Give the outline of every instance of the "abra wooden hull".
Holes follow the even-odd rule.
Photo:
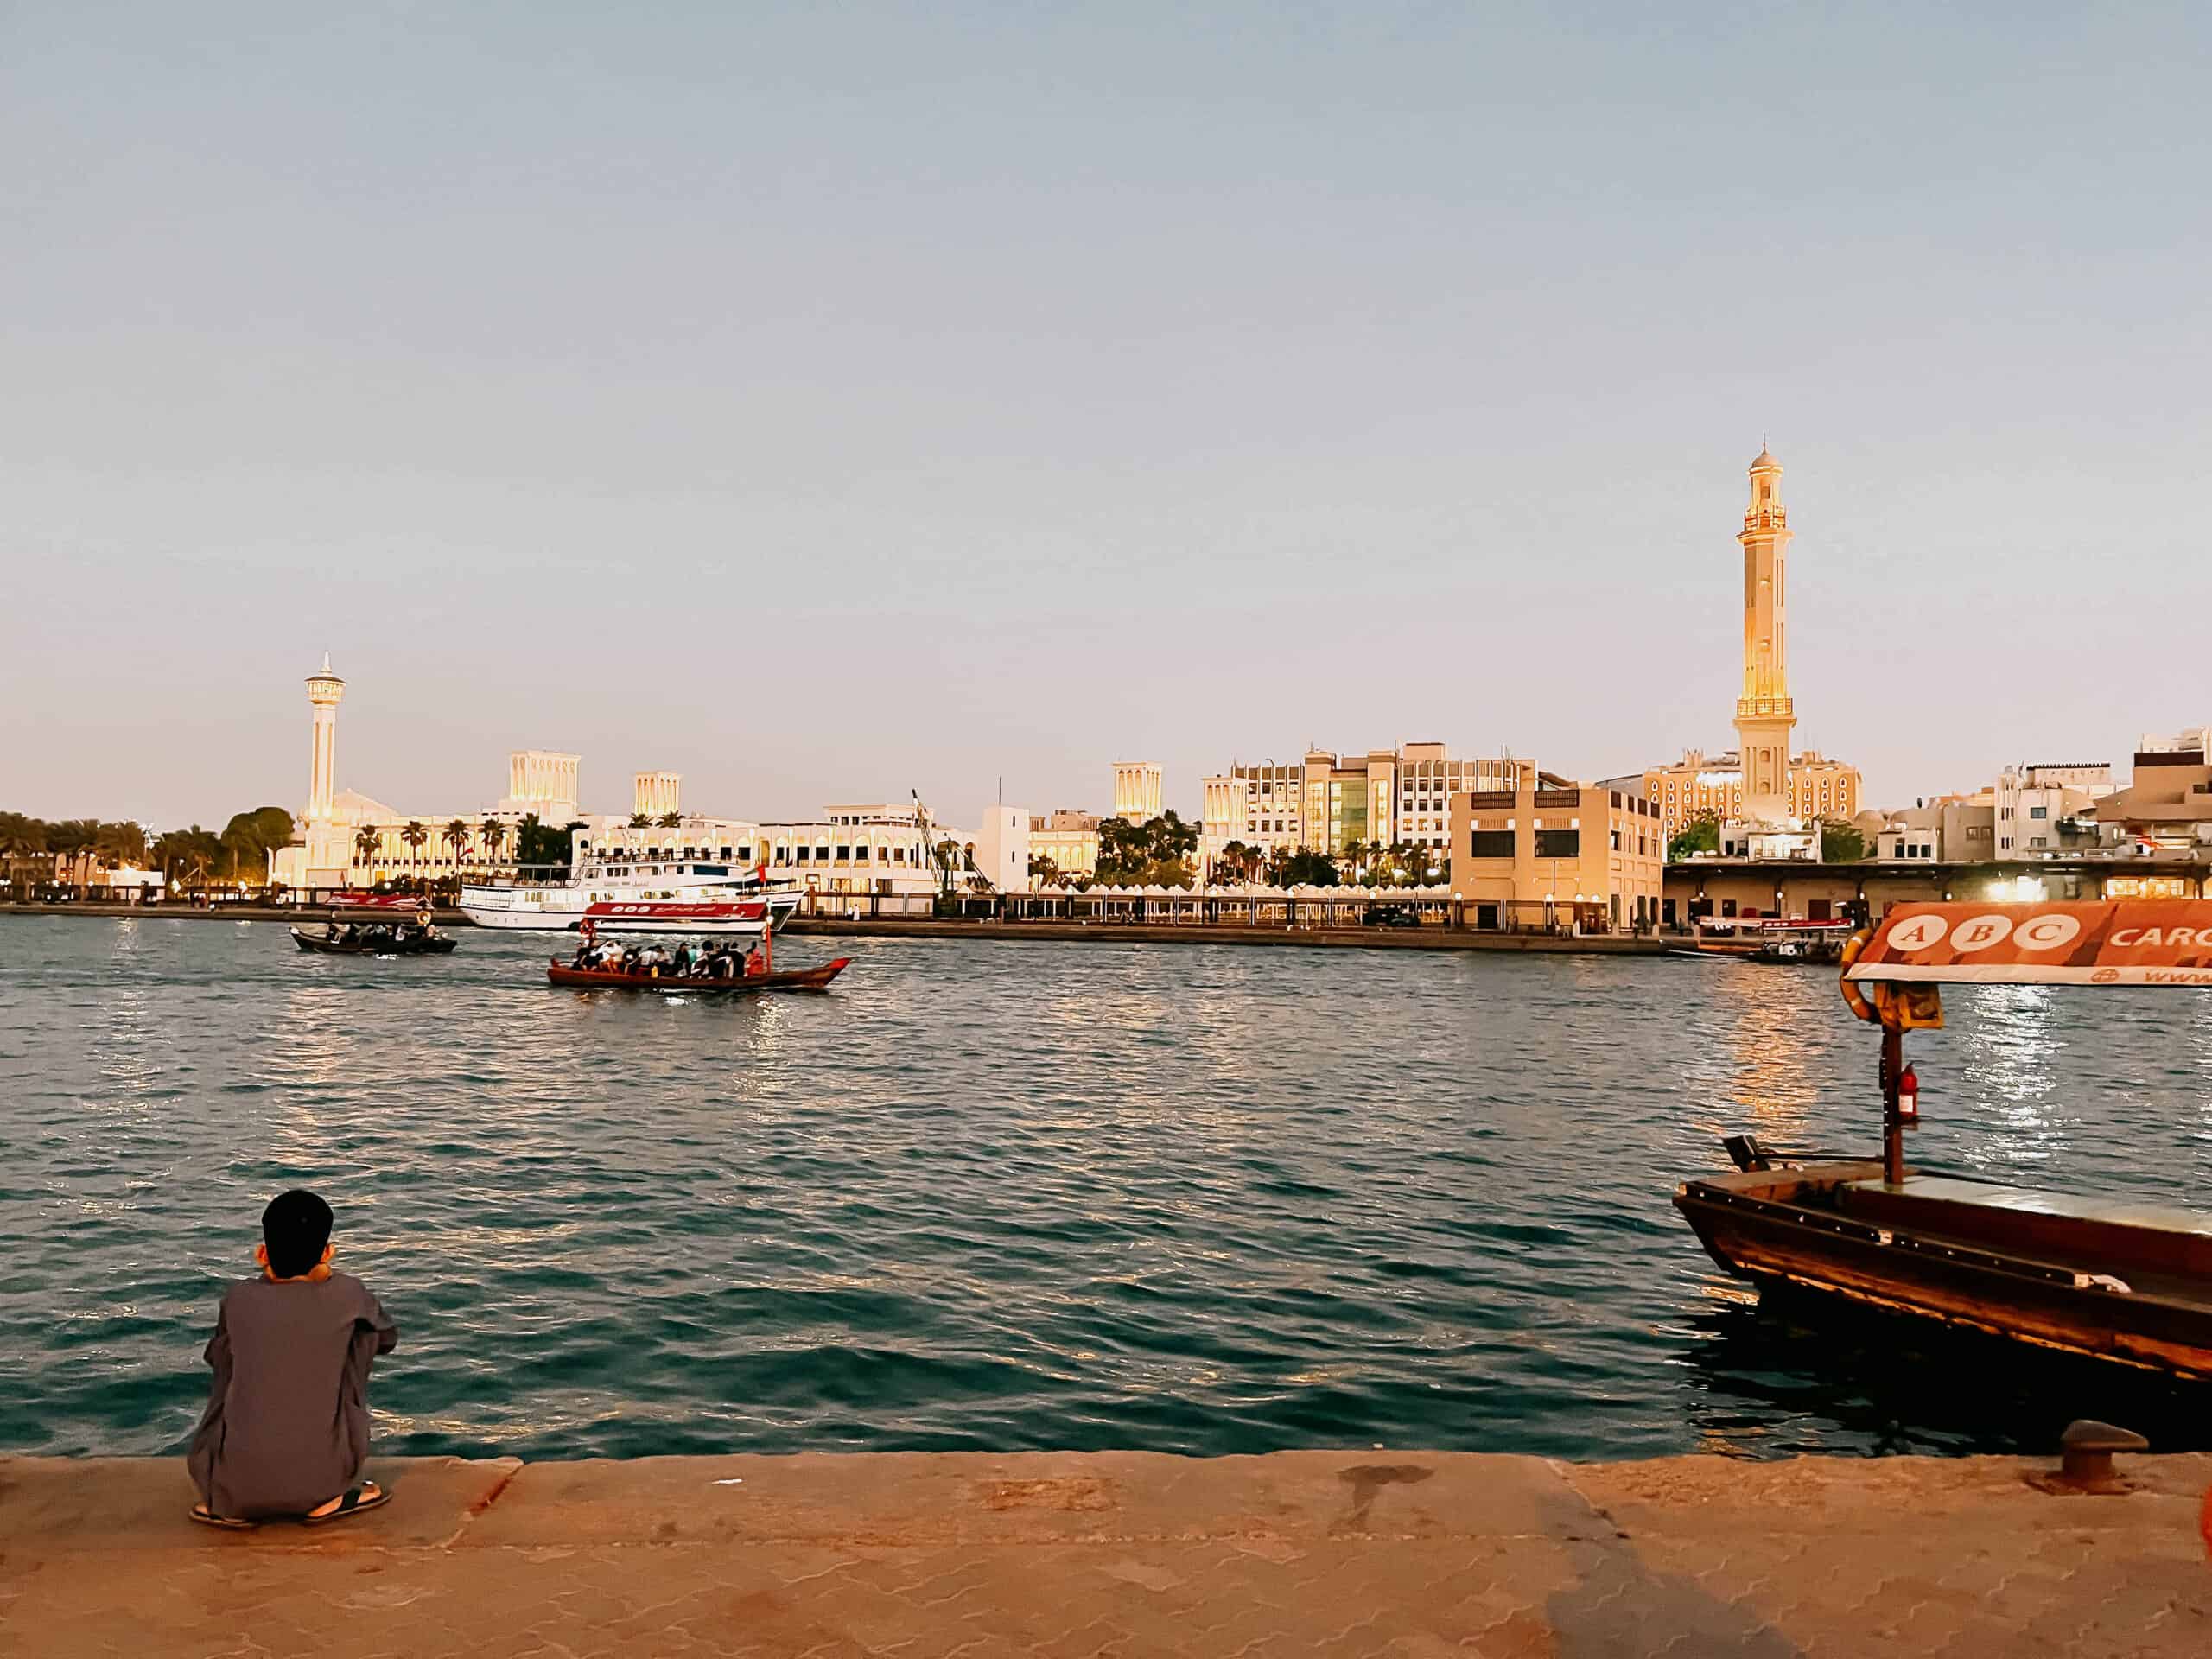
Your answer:
[[[296,928],[290,932],[296,947],[303,952],[334,955],[378,957],[447,954],[456,949],[457,940],[448,938],[375,944],[335,941],[304,934]]]
[[[2211,1237],[2034,1211],[2016,1205],[2012,1189],[1992,1187],[1993,1204],[1931,1204],[1915,1198],[1913,1177],[1900,1190],[1881,1187],[1879,1165],[1819,1164],[1803,1169],[1717,1175],[1681,1184],[1674,1201],[1716,1263],[1763,1287],[1787,1287],[2030,1344],[2192,1380],[2212,1380]]]
[[[582,988],[613,988],[690,995],[694,993],[713,995],[785,990],[823,990],[849,964],[850,958],[839,958],[816,968],[730,979],[711,979],[686,976],[641,975],[576,969],[556,960],[548,964],[550,984]]]

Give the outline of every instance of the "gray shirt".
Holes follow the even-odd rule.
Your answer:
[[[224,1294],[216,1329],[204,1356],[214,1372],[208,1404],[189,1447],[188,1465],[203,1499],[216,1515],[248,1519],[304,1514],[356,1484],[369,1447],[366,1382],[374,1357],[396,1347],[398,1330],[361,1281],[334,1271],[324,1281],[276,1282],[263,1278],[235,1281]]]

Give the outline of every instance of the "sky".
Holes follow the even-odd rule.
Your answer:
[[[180,823],[306,796],[308,673],[326,651],[346,679],[338,780],[413,814],[474,812],[502,795],[510,748],[579,752],[587,808],[627,810],[632,771],[681,771],[687,807],[766,819],[920,791],[941,818],[969,823],[986,803],[1103,808],[1115,760],[1160,761],[1169,802],[1196,816],[1201,777],[1232,764],[1432,740],[1589,779],[1733,743],[1746,467],[1770,441],[1790,514],[1789,669],[1802,743],[1858,763],[1875,804],[1983,785],[2007,762],[2127,759],[2137,734],[2212,721],[2212,403],[2211,9],[2193,5],[1116,5],[10,4],[0,15],[0,809]]]

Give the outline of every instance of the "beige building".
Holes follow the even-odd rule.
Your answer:
[[[1354,844],[1426,848],[1440,857],[1451,845],[1450,799],[1459,791],[1508,789],[1533,766],[1508,758],[1454,758],[1440,742],[1415,742],[1349,756],[1313,749],[1296,765],[1233,766],[1228,772],[1205,779],[1200,851],[1207,872],[1231,841],[1272,852],[1303,849],[1340,858]]]
[[[510,754],[510,790],[497,810],[518,819],[534,813],[541,823],[558,826],[580,818],[580,758],[574,753],[528,749]]]
[[[1451,892],[1466,905],[1469,925],[1490,929],[1574,925],[1586,931],[1654,926],[1659,918],[1667,840],[1654,804],[1631,792],[1600,786],[1561,785],[1529,768],[1509,788],[1453,795],[1450,806]]]
[[[1046,858],[1064,875],[1071,878],[1094,874],[1097,867],[1100,817],[1066,809],[1056,809],[1048,815],[1032,815],[1029,834],[1030,855]]]
[[[1145,761],[1114,762],[1113,816],[1134,824],[1141,824],[1162,815],[1162,768],[1158,763]]]
[[[1742,675],[1734,721],[1738,740],[1736,750],[1711,756],[1693,749],[1674,765],[1651,767],[1643,773],[1643,798],[1658,807],[1669,839],[1691,820],[1708,812],[1735,830],[1734,840],[1757,849],[1754,855],[1819,856],[1819,834],[1807,827],[1823,818],[1848,823],[1860,810],[1861,779],[1857,768],[1809,750],[1792,755],[1789,746],[1796,719],[1787,677],[1786,566],[1792,533],[1778,489],[1782,467],[1764,447],[1750,468],[1751,496],[1738,537],[1744,567]]]
[[[1707,812],[1724,822],[1747,817],[1744,774],[1738,752],[1730,751],[1710,756],[1694,749],[1672,766],[1649,768],[1642,774],[1643,796],[1661,809],[1662,820],[1670,838],[1688,822]],[[1799,820],[1829,818],[1847,823],[1860,811],[1861,780],[1858,768],[1808,750],[1791,758],[1785,789],[1786,816]]]
[[[656,821],[671,813],[681,814],[681,774],[671,772],[639,772],[633,776],[633,815],[641,815]]]
[[[2173,747],[2140,750],[2135,754],[2132,784],[2094,803],[2095,819],[2118,842],[2131,842],[2141,851],[2173,851],[2212,844],[2212,747],[2177,745]]]

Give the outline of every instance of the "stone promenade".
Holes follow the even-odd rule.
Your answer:
[[[2212,1580],[2200,1519],[2212,1455],[2121,1459],[2130,1496],[2049,1496],[2024,1481],[2039,1465],[2000,1459],[1741,1462],[1711,1457],[1586,1466],[1511,1457],[1376,1451],[1195,1460],[1138,1453],[748,1457],[531,1464],[437,1459],[384,1462],[374,1471],[397,1493],[389,1508],[323,1530],[283,1525],[234,1535],[189,1526],[182,1466],[171,1461],[0,1459],[0,1654],[315,1657],[678,1655],[1415,1656],[2212,1656]]]

